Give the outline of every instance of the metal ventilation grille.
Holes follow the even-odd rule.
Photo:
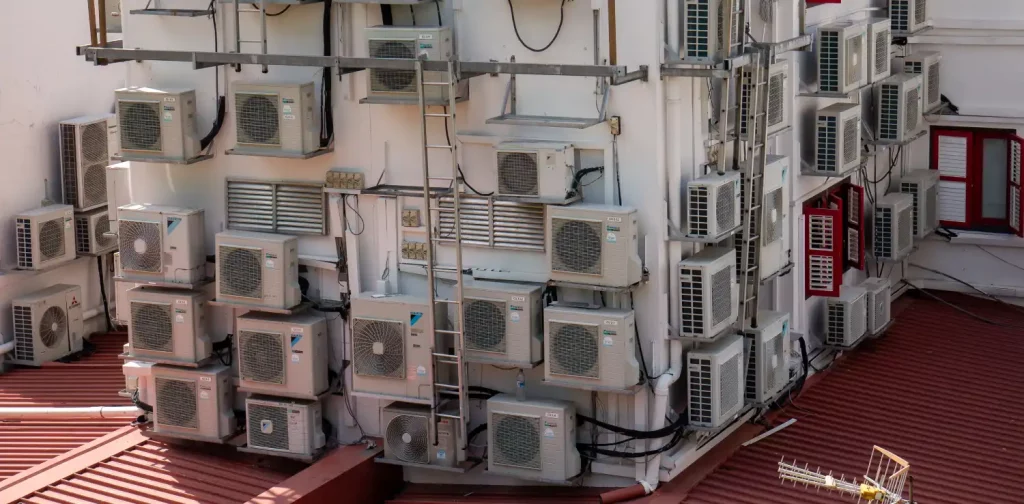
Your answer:
[[[732,265],[727,265],[726,267],[714,273],[711,278],[712,312],[712,324],[717,325],[727,320],[732,316],[731,303],[733,283],[732,280]]]
[[[782,220],[784,212],[783,190],[781,187],[771,191],[765,195],[764,236],[763,241],[764,245],[770,244],[782,239],[784,227]]]
[[[922,62],[918,61],[910,61],[905,63],[905,73],[910,74],[921,74],[923,66],[922,67]]]
[[[15,305],[13,308],[13,321],[15,348],[14,349],[14,358],[17,360],[29,361],[34,360],[34,342],[32,322],[32,308],[29,306],[21,306]]]
[[[385,434],[385,449],[389,457],[393,457],[401,461],[425,464],[429,463],[429,452],[428,447],[431,442],[429,438],[429,421],[426,416],[414,415],[397,415],[388,422]]]
[[[598,378],[600,374],[599,363],[599,331],[597,325],[587,325],[556,322],[552,321],[549,325],[551,359],[550,368],[551,374],[588,378]]]
[[[867,321],[866,314],[866,295],[861,295],[850,304],[850,320],[851,338],[858,338],[865,334]]]
[[[371,69],[371,90],[375,92],[389,92],[416,93],[416,76],[415,71],[407,70],[391,70]],[[374,58],[397,59],[416,59],[416,40],[369,40],[369,57]]]
[[[747,135],[747,123],[749,112],[750,93],[753,86],[753,72],[745,67],[742,71],[742,76],[740,98],[740,135],[744,136]]]
[[[897,217],[897,252],[902,253],[910,249],[913,237],[912,229],[913,215],[913,207],[909,206],[900,210]]]
[[[887,207],[878,207],[875,212],[874,239],[874,253],[876,258],[881,259],[891,259],[895,258],[895,252],[893,249],[893,220],[892,209]]]
[[[686,13],[686,31],[685,35],[686,45],[686,57],[691,58],[708,58],[710,54],[709,39],[709,0],[697,0],[685,3]]]
[[[846,120],[844,124],[843,141],[843,164],[855,162],[858,158],[860,146],[857,140],[860,126],[860,120],[857,116]]]
[[[682,333],[688,334],[703,335],[704,331],[705,309],[703,291],[703,270],[696,268],[680,268],[680,304],[681,308],[680,327]]]
[[[899,122],[899,103],[900,97],[899,90],[899,86],[890,84],[882,84],[880,92],[880,114],[878,132],[879,140],[898,140],[900,135]],[[909,115],[909,106],[908,108],[908,117]]]
[[[757,372],[757,365],[759,358],[759,350],[754,333],[745,333],[746,355],[747,358],[746,367],[744,395],[745,399],[752,402],[757,400],[758,387]]]
[[[688,407],[690,423],[700,425],[711,425],[713,418],[713,401],[712,397],[713,383],[710,360],[702,358],[688,358],[688,366],[689,384],[688,388],[689,396],[689,407]]]
[[[42,258],[42,262],[65,255],[66,246],[64,228],[64,217],[52,219],[41,224],[39,228],[39,247]]]
[[[890,0],[889,4],[890,8],[889,11],[893,30],[905,32],[909,31],[909,4],[910,0]]]
[[[67,323],[67,317],[63,308],[55,306],[49,308],[44,312],[39,324],[38,331],[40,342],[46,347],[52,349],[59,345],[62,341],[66,341],[68,328]]]
[[[716,191],[715,200],[716,198],[716,222],[717,226],[720,231],[730,230],[739,224],[736,220],[736,184],[732,183],[728,183],[719,186]]]
[[[921,24],[927,21],[927,14],[926,12],[927,0],[917,0],[914,7],[914,16],[915,24]]]
[[[863,62],[861,56],[865,39],[865,35],[858,35],[851,38],[846,41],[846,55],[845,68],[846,86],[855,85],[860,79]]]
[[[782,73],[778,73],[769,77],[767,122],[768,126],[774,126],[783,123],[785,116],[785,95],[784,97],[786,75]]]
[[[60,124],[59,128],[61,152],[61,161],[63,180],[63,191],[64,203],[78,207],[78,156],[76,126],[72,124]]]
[[[109,218],[107,213],[102,213],[94,216],[92,234],[92,238],[98,250],[105,250],[113,245],[113,238],[107,236],[107,234],[110,230],[110,225]]]
[[[466,342],[466,348],[470,350],[499,353],[504,354],[506,350],[506,303],[502,301],[481,300],[466,298],[465,323],[464,327]]]
[[[708,236],[710,232],[709,227],[709,187],[701,185],[691,185],[688,190],[687,207],[688,205],[688,216],[689,234],[696,236]]]
[[[97,163],[86,166],[84,176],[84,192],[82,205],[85,207],[90,207],[103,204],[107,202],[106,181],[106,163]]]
[[[122,150],[137,151],[162,152],[162,141],[160,113],[160,102],[121,100],[118,105],[119,125]]]
[[[285,363],[287,345],[282,334],[242,330],[239,335],[239,360],[240,376],[242,380],[273,384],[284,384],[286,380]]]
[[[269,182],[264,180],[242,179],[227,179],[226,186],[227,229],[283,234],[312,235],[322,235],[326,233],[326,206],[322,182]]]
[[[394,378],[405,378],[405,333],[403,324],[399,322],[362,319],[354,319],[353,326],[354,368],[356,374],[363,376]]]
[[[930,104],[939,102],[941,97],[939,88],[940,70],[940,62],[935,62],[930,65],[929,68],[928,82],[924,83],[927,87],[927,97],[928,95],[927,103]]]
[[[490,424],[494,430],[492,436],[494,443],[491,454],[493,464],[536,470],[541,470],[542,462],[540,440],[540,418],[498,413],[493,413],[490,420]]]
[[[153,272],[160,272],[162,265],[162,232],[161,223],[156,222],[125,220],[119,220],[118,232],[120,257],[122,268],[126,271]]]
[[[278,111],[279,96],[273,93],[267,94],[259,94],[235,92],[236,123],[237,127],[237,140],[239,144],[250,144],[275,146],[280,145],[279,109]]]
[[[89,227],[89,215],[76,215],[75,220],[76,249],[79,254],[87,254],[92,252],[91,245]]]
[[[831,116],[819,116],[817,127],[816,160],[816,170],[826,172],[838,172],[838,147],[837,143],[838,133],[838,118]]]
[[[248,248],[220,245],[217,256],[219,287],[219,294],[252,299],[263,299],[264,295],[262,278],[263,274],[262,249]]]
[[[733,411],[739,404],[741,400],[741,396],[738,392],[738,387],[741,383],[740,366],[741,353],[735,355],[719,366],[719,411],[723,413]]]
[[[907,94],[906,115],[906,129],[908,134],[916,130],[918,126],[918,116],[920,113],[920,88],[914,88],[909,90]]]
[[[552,218],[552,271],[593,275],[600,275],[602,271],[602,223],[598,221]]]
[[[131,344],[134,349],[140,350],[164,352],[169,353],[173,352],[173,310],[171,304],[159,303],[131,302],[131,326],[133,339]]]
[[[23,218],[16,218],[16,235],[18,262],[19,268],[31,268],[35,266],[35,259],[33,255],[33,241],[31,220]]]
[[[538,154],[534,152],[497,152],[498,170],[499,192],[508,195],[538,195]]]
[[[275,406],[267,404],[258,404],[248,403],[246,414],[247,420],[248,442],[250,447],[286,451],[290,449],[289,438],[288,408],[284,406]]]
[[[919,233],[919,226],[922,224],[918,221],[921,218],[919,208],[919,188],[917,182],[902,182],[900,188],[900,192],[912,195],[912,229],[915,236]]]
[[[486,198],[477,198],[460,196],[460,221],[462,242],[463,246],[475,246],[499,249],[521,250],[545,252],[545,204],[499,201]],[[454,211],[440,212],[436,234],[439,238],[454,239]],[[449,197],[439,198],[438,205],[443,209],[453,209],[453,200]]]
[[[819,34],[819,39],[818,43],[820,44],[818,61],[819,69],[819,90],[823,92],[840,92],[839,73],[839,33],[831,30],[822,30]]]
[[[875,34],[874,51],[875,49],[874,62],[874,71],[875,75],[884,73],[888,71],[891,63],[889,58],[890,52],[890,30],[881,30]]]
[[[195,381],[159,377],[155,378],[157,398],[155,410],[156,424],[181,428],[198,429],[197,400],[197,386]]]
[[[826,344],[835,345],[846,345],[846,318],[848,305],[840,301],[836,301],[827,303],[827,321]]]

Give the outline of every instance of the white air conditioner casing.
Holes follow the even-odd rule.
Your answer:
[[[437,424],[432,424],[432,416],[429,406],[395,402],[381,409],[381,426],[383,430],[384,446],[384,459],[405,463],[429,466],[454,467],[457,463],[457,427],[454,420],[440,417]],[[435,445],[435,434],[437,441]]]
[[[82,293],[81,287],[72,285],[58,284],[14,300],[12,304],[14,337],[13,362],[33,366],[39,366],[45,363],[63,358],[82,349],[85,334],[81,303]]]
[[[79,254],[101,255],[117,249],[118,245],[116,238],[108,235],[110,222],[107,208],[101,207],[90,211],[75,214],[76,249]]]
[[[764,195],[762,200],[763,210],[763,223],[761,229],[761,253],[760,273],[762,279],[766,279],[778,273],[790,262],[789,251],[785,237],[790,213],[790,186],[788,178],[790,174],[790,157],[768,154],[763,177]],[[737,253],[741,251],[742,245],[737,248]]]
[[[877,82],[891,75],[891,54],[892,36],[891,21],[887,18],[875,18],[869,20],[867,26],[867,43],[868,83]]]
[[[909,255],[913,247],[913,198],[910,194],[896,193],[890,193],[878,198],[874,207],[872,245],[873,255],[876,260],[893,261],[899,260]]]
[[[62,177],[63,202],[80,211],[90,210],[105,205],[107,200],[106,168],[110,163],[110,157],[108,131],[109,123],[115,120],[113,114],[81,117],[59,122],[59,137]]]
[[[897,74],[889,77],[877,83],[875,91],[876,99],[876,137],[877,141],[899,143],[909,141],[922,127],[924,123],[922,113],[922,81],[920,76],[904,74]]]
[[[862,287],[850,286],[842,286],[838,297],[826,297],[827,310],[825,344],[842,347],[849,347],[859,342],[866,332],[867,328],[867,290]]]
[[[537,285],[514,284],[473,280],[465,282],[463,289],[465,355],[466,361],[530,368],[543,360],[543,303],[541,297],[542,287]]]
[[[913,171],[899,181],[899,191],[911,195],[913,199],[913,233],[916,238],[924,238],[936,230],[939,224],[938,215],[938,184],[940,176],[937,170],[922,169]]]
[[[161,90],[149,88],[131,87],[115,91],[116,111],[119,125],[121,158],[125,160],[184,162],[200,155],[200,139],[196,125],[196,104],[195,91],[191,89],[173,89]]]
[[[922,104],[921,109],[923,113],[930,113],[942,105],[940,83],[941,53],[934,51],[920,51],[904,58],[904,73],[914,75],[920,75],[922,80],[922,90],[921,94]]]
[[[680,29],[680,45],[679,52],[680,58],[688,62],[699,63],[714,63],[721,60],[720,50],[723,44],[724,30],[727,25],[724,16],[729,15],[733,24],[732,37],[734,46],[745,36],[743,28],[746,24],[741,15],[734,17],[724,12],[722,0],[685,0],[682,6]]]
[[[298,238],[294,236],[243,231],[227,230],[216,234],[216,295],[218,301],[236,303],[258,307],[278,309],[289,309],[301,303],[301,292],[298,279]]]
[[[891,281],[887,278],[872,277],[865,280],[861,283],[860,287],[866,289],[867,325],[866,331],[868,335],[876,335],[888,325],[891,319],[891,304],[892,300],[891,291]]]
[[[253,153],[257,154],[280,153],[291,155],[302,155],[312,153],[319,148],[319,125],[314,84],[310,82],[298,84],[276,84],[257,82],[237,82],[232,84],[233,90],[237,145],[234,152],[240,154]]]
[[[919,31],[927,27],[931,26],[932,22],[928,14],[927,4],[928,0],[889,0],[889,13],[894,35],[906,36]]]
[[[18,269],[35,270],[47,269],[71,261],[76,258],[75,233],[73,223],[74,211],[71,205],[50,205],[20,213],[15,216],[15,225],[17,264]]]
[[[642,275],[642,265],[638,254],[639,248],[637,210],[631,207],[593,204],[576,204],[569,206],[548,206],[546,212],[549,241],[547,253],[551,280],[612,287],[625,287],[640,282]]]
[[[679,336],[712,339],[735,322],[739,313],[739,290],[737,284],[736,261],[736,252],[734,248],[718,247],[705,247],[702,251],[681,261],[678,266],[680,319]]]
[[[122,281],[123,271],[121,267],[119,252],[113,252],[114,269],[115,303],[115,320],[119,325],[128,326],[130,317],[130,305],[128,299],[128,291],[141,285],[141,284],[132,282]]]
[[[686,220],[688,236],[714,238],[734,229],[741,224],[741,175],[739,171],[728,170],[724,175],[714,172],[697,179],[687,182]]]
[[[583,388],[617,390],[629,389],[640,381],[639,364],[636,357],[635,316],[634,311],[611,308],[590,309],[551,305],[544,310],[544,380],[555,385]]]
[[[131,166],[130,162],[125,161],[109,165],[106,170],[107,196],[108,202],[107,206],[109,223],[109,231],[116,234],[118,230],[118,209],[122,206],[130,205],[134,202],[132,197],[130,171]]]
[[[498,195],[545,200],[564,201],[567,195],[572,189],[573,179],[576,169],[576,152],[571,144],[552,142],[506,142],[498,145],[495,150],[495,163],[498,183],[496,191]]]
[[[233,410],[234,402],[234,391],[231,368],[218,364],[200,368],[184,368],[161,365],[153,366],[152,371],[155,400],[152,406],[153,434],[163,436],[221,443],[235,433],[238,422]]]
[[[237,318],[235,343],[240,377],[239,390],[248,392],[275,396],[314,400],[329,389],[328,371],[329,349],[327,322],[322,314],[306,313],[282,315],[251,311]]]
[[[743,333],[745,340],[745,398],[747,402],[758,404],[771,401],[785,388],[789,381],[789,352],[791,347],[789,329],[790,317],[788,313],[768,311],[759,311],[757,319],[758,324],[757,328],[746,329]]]
[[[843,94],[850,93],[868,83],[867,25],[863,22],[840,22],[819,27],[815,42],[818,67],[819,92]]]
[[[310,457],[326,445],[326,437],[323,428],[322,406],[320,402],[257,396],[250,396],[245,400],[247,443],[248,448],[297,456]]]
[[[434,328],[430,326],[428,314],[430,309],[428,299],[404,295],[382,295],[370,293],[363,293],[352,297],[350,314],[353,346],[351,387],[353,392],[402,400],[420,401],[433,399],[433,374],[432,355],[435,342],[435,327],[447,327],[447,308],[440,302],[434,307]]]
[[[816,113],[814,148],[815,165],[812,171],[814,175],[838,176],[858,167],[861,161],[861,105],[857,103],[836,103],[820,109]]]
[[[487,400],[488,441],[489,453],[487,470],[489,474],[505,475],[526,479],[554,481],[565,481],[579,474],[581,470],[581,459],[576,446],[576,408],[571,402],[551,400],[534,400],[518,401],[515,396],[500,394]]]
[[[131,358],[141,360],[153,360],[165,363],[197,364],[209,358],[212,352],[212,344],[206,329],[206,317],[207,297],[205,293],[186,290],[146,286],[141,286],[128,291],[129,317],[129,353]]]
[[[787,61],[782,60],[771,65],[769,70],[768,93],[768,104],[766,120],[767,135],[772,135],[791,126],[791,107],[793,102],[790,98],[789,85],[789,65]],[[752,86],[753,72],[750,66],[746,66],[741,69],[743,82],[743,88],[740,101],[740,128],[739,135],[744,141],[748,139],[747,126],[749,94]]]
[[[367,28],[364,31],[368,47],[368,57],[373,58],[400,59],[417,59],[423,57],[430,61],[448,61],[452,55],[452,33],[450,27],[408,26],[379,26]],[[412,70],[369,69],[368,74],[368,96],[416,97],[418,93],[416,72]],[[443,101],[447,104],[448,97],[447,86],[425,86],[425,100],[430,101]],[[429,82],[447,82],[449,78],[446,72],[437,72],[429,71],[424,73],[424,81]]]
[[[744,350],[743,339],[740,335],[730,334],[698,349],[690,350],[686,356],[686,368],[688,403],[689,426],[710,429],[715,429],[724,425],[743,409],[744,403]]]
[[[118,210],[118,242],[124,281],[186,284],[197,283],[205,277],[206,259],[204,220],[205,212],[200,209],[169,207],[141,204],[121,206]]]

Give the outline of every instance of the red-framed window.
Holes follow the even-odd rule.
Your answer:
[[[865,242],[864,189],[847,181],[828,190],[804,204],[805,270],[805,296],[838,296],[843,280],[843,273],[850,268],[864,269]]]
[[[1012,131],[985,129],[965,129],[932,127],[931,132],[931,168],[940,173],[938,210],[940,223],[948,228],[1008,233],[1024,236],[1024,210],[1021,177],[1021,156],[1024,140]]]

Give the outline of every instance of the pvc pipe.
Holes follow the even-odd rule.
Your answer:
[[[6,343],[0,344],[0,356],[1,356],[14,350],[15,344],[14,340]],[[0,334],[0,340],[2,340],[2,334]]]
[[[669,340],[669,353],[671,364],[670,369],[661,375],[656,382],[654,393],[655,395],[653,409],[651,430],[657,430],[665,427],[669,398],[669,392],[672,385],[678,380],[682,373],[682,342],[678,340]],[[658,486],[662,456],[658,454],[653,456],[648,464],[645,479],[639,483],[644,487],[646,495],[652,493]],[[648,451],[656,450],[664,446],[665,438],[658,438],[651,441],[648,447]]]
[[[139,416],[144,412],[135,406],[96,406],[94,407],[18,407],[0,408],[0,420],[59,419],[84,418],[106,418],[130,416]]]

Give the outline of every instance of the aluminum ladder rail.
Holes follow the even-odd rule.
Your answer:
[[[716,158],[708,161],[716,165],[719,173],[725,173],[729,148],[729,115],[734,112],[737,126],[739,117],[739,102],[742,92],[742,81],[739,77],[740,68],[732,67],[729,71],[729,78],[722,78],[719,96],[719,113]],[[722,62],[726,62],[736,55],[742,54],[746,47],[746,39],[745,34],[741,34],[738,41],[734,44],[734,28],[745,29],[745,0],[722,0],[722,10],[729,13],[729,19],[723,19],[719,28],[722,32],[723,42],[719,48],[719,57]],[[735,96],[736,106],[731,106],[733,96]],[[733,156],[739,155],[734,145]]]
[[[235,53],[241,53],[241,46],[243,43],[254,44],[260,44],[262,54],[267,56],[268,52],[267,21],[266,0],[247,1],[233,0],[232,4],[233,8],[235,44]],[[258,12],[260,16],[260,40],[242,40],[241,35],[240,12],[254,13],[257,11],[241,11],[239,6],[247,3],[252,4],[252,6],[258,8]],[[268,73],[268,66],[264,64],[261,70],[263,74]],[[235,66],[236,71],[241,72],[241,63]]]
[[[432,425],[436,426],[441,419],[457,421],[458,462],[466,459],[466,433],[469,416],[467,379],[463,351],[464,346],[463,319],[463,263],[461,230],[460,197],[462,181],[459,172],[457,141],[441,144],[430,144],[427,134],[427,124],[429,119],[451,120],[455,127],[458,74],[458,69],[454,61],[448,61],[447,81],[428,81],[420,58],[416,63],[416,73],[421,124],[423,187],[424,206],[428,209],[428,223],[437,222],[440,230],[440,215],[447,213],[452,215],[454,239],[435,237],[432,228],[426,234],[426,267],[430,313],[427,314],[430,328],[434,335],[432,357],[433,388],[431,409]],[[431,151],[449,151],[451,158],[451,176],[436,176],[431,173],[429,159]],[[447,90],[448,107],[443,113],[428,113],[426,89],[441,88]],[[452,207],[442,207],[439,200],[431,205],[432,181],[449,182],[451,190]],[[437,273],[454,273],[454,297],[440,299],[437,294]],[[437,263],[436,246],[439,242],[454,244],[455,260],[454,266],[444,266]],[[446,311],[452,306],[452,328],[438,327],[434,311],[442,307]],[[456,393],[458,397],[457,413],[441,412],[443,402],[443,392]],[[440,379],[444,367],[454,368],[454,383]],[[438,443],[438,428],[434,428],[434,445]]]

